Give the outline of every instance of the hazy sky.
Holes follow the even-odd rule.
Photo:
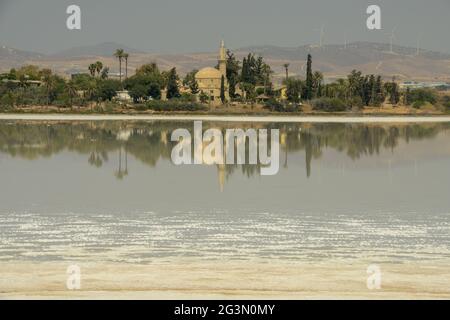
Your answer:
[[[229,48],[236,48],[251,45],[265,45],[295,46],[319,42],[320,26],[325,25],[325,43],[343,43],[346,34],[348,41],[364,40],[388,43],[391,31],[395,26],[396,44],[415,47],[420,33],[422,48],[450,52],[450,0],[243,0],[37,0],[0,0],[0,44],[17,48],[48,53],[76,46],[112,41],[134,48],[155,52],[184,52],[216,50],[219,40],[224,37]],[[382,30],[370,31],[366,29],[366,9],[369,4],[379,4],[382,9]],[[82,12],[82,31],[69,31],[66,27],[66,7],[71,4],[80,5]]]

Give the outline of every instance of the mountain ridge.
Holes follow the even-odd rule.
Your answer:
[[[368,74],[380,74],[386,77],[394,76],[400,79],[429,80],[441,80],[450,81],[450,54],[430,50],[420,49],[417,56],[417,48],[394,45],[390,53],[390,44],[360,41],[347,44],[330,44],[320,47],[316,45],[306,45],[295,47],[284,47],[271,45],[249,46],[232,50],[240,60],[250,52],[262,55],[275,72],[274,76],[279,81],[285,75],[283,64],[290,63],[289,74],[293,76],[304,76],[307,55],[311,53],[313,57],[313,68],[324,73],[327,78],[345,77],[351,70],[356,69]],[[100,60],[110,67],[111,72],[118,72],[118,63],[113,54],[117,48],[122,48],[130,54],[129,63],[129,75],[140,65],[151,62],[157,62],[163,71],[176,66],[178,72],[182,75],[193,69],[216,65],[218,52],[206,52],[170,54],[158,53],[148,53],[112,42],[105,42],[96,45],[77,47],[54,54],[45,55],[9,48],[5,46],[0,47],[0,71],[6,71],[13,67],[19,67],[24,64],[33,64],[52,69],[59,73],[69,75],[75,72],[86,72],[88,65],[96,60]]]

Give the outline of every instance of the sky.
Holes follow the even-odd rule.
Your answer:
[[[450,0],[242,0],[38,0],[0,0],[0,45],[44,53],[55,53],[72,47],[97,44],[110,41],[141,50],[158,53],[179,53],[215,50],[222,37],[230,49],[256,45],[273,45],[294,47],[307,44],[319,44],[320,26],[324,25],[324,43],[343,44],[346,38],[349,42],[358,41],[389,42],[390,33],[395,28],[395,44],[416,47],[418,39],[422,48],[450,53],[450,42],[448,36],[450,29]],[[378,4],[381,8],[382,30],[368,30],[366,26],[368,4]],[[67,30],[66,25],[66,9],[72,3],[81,7],[81,30]]]

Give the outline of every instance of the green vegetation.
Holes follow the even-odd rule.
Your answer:
[[[161,89],[164,83],[164,79],[157,66],[155,63],[152,63],[141,66],[132,77],[128,78],[124,81],[124,88],[129,91],[130,96],[132,97],[135,103],[146,101],[149,99],[161,99]]]
[[[119,48],[114,54],[119,63],[119,74],[117,79],[110,75],[109,68],[100,61],[91,63],[85,73],[72,75],[71,79],[66,79],[47,69],[42,69],[32,65],[27,65],[0,75],[0,110],[4,112],[19,111],[21,107],[34,106],[43,106],[63,108],[86,107],[92,112],[114,111],[122,106],[139,110],[186,111],[205,110],[200,104],[208,104],[210,100],[207,94],[201,91],[195,77],[197,69],[187,73],[181,82],[175,68],[161,72],[155,62],[140,66],[131,77],[128,77],[128,63],[130,55]],[[330,82],[325,81],[323,74],[313,68],[313,59],[311,55],[307,56],[305,74],[298,76],[289,76],[290,66],[287,62],[282,65],[284,73],[282,85],[274,85],[272,77],[273,72],[263,58],[250,53],[240,61],[228,49],[226,63],[227,75],[220,80],[220,97],[223,104],[227,102],[242,104],[251,104],[252,108],[257,101],[273,112],[294,112],[305,110],[302,105],[311,106],[314,111],[332,112],[355,111],[368,107],[377,108],[387,104],[395,107],[401,105],[419,109],[425,106],[433,105],[439,110],[450,112],[450,98],[439,95],[435,89],[411,89],[401,90],[395,79],[384,83],[380,75],[365,75],[355,69],[346,77]],[[125,63],[125,78],[121,71]],[[228,83],[228,95],[226,91],[226,83]]]
[[[261,86],[266,94],[270,94],[272,84],[271,83],[270,78],[272,71],[269,65],[265,63],[261,56],[256,57],[250,53],[247,57],[243,57],[242,66],[240,77],[240,82],[239,87],[243,90],[244,94],[244,100],[247,101],[254,102],[257,96],[256,88]],[[229,95],[233,98],[236,98],[236,95]]]
[[[335,112],[342,112],[348,110],[349,108],[341,99],[337,98],[330,98],[324,97],[322,98],[318,98],[311,101],[311,104],[314,110],[318,111]]]
[[[155,166],[161,158],[170,159],[172,148],[176,142],[171,142],[170,135],[173,130],[181,127],[192,128],[192,122],[162,121],[155,121],[151,123],[138,121],[132,123],[119,121],[79,122],[54,122],[50,127],[46,122],[27,123],[19,121],[11,125],[4,123],[0,123],[0,152],[23,159],[35,159],[65,152],[69,150],[85,157],[87,163],[95,167],[100,167],[107,163],[109,169],[116,157],[112,156],[121,150],[125,154],[131,155],[140,162],[149,166]],[[281,145],[281,151],[287,152],[294,152],[303,151],[305,159],[306,175],[310,176],[314,167],[311,163],[322,156],[325,149],[333,149],[355,160],[363,156],[377,154],[385,150],[393,150],[403,142],[430,139],[442,132],[447,132],[450,128],[449,123],[407,124],[365,124],[347,123],[309,124],[301,125],[294,123],[273,123],[268,125],[269,128],[279,129],[284,141]],[[236,170],[241,170],[250,175],[260,172],[255,165],[226,165],[227,174],[231,174]],[[204,122],[204,130],[220,127],[224,133],[228,126],[221,127],[219,123]],[[132,132],[126,141],[117,138],[122,131]],[[120,163],[115,163],[118,167],[120,172]]]
[[[195,69],[190,72],[186,74],[185,78],[183,80],[183,85],[189,87],[190,90],[192,94],[198,94],[199,92],[199,88],[197,80],[196,81],[195,76],[198,71],[199,70]]]
[[[203,111],[207,110],[207,107],[201,104],[186,100],[187,99],[174,99],[166,101],[157,100],[149,101],[144,105],[147,109],[155,111],[163,111],[161,112],[168,111],[166,112],[173,111]]]
[[[450,96],[447,96],[447,95],[442,98],[442,104],[444,108],[444,109],[446,112],[450,112]]]
[[[178,83],[179,78],[176,72],[176,68],[173,68],[168,72],[167,77],[167,98],[170,99],[175,98],[179,98],[180,94],[179,90]]]
[[[431,89],[413,89],[408,92],[408,97],[407,99],[409,104],[411,104],[415,107],[417,106],[419,107],[425,105],[427,102],[431,104],[436,104],[438,101],[438,96],[436,91]]]

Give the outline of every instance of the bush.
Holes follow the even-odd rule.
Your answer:
[[[419,106],[419,107],[424,105],[426,101],[432,104],[436,104],[437,100],[437,93],[432,89],[425,89],[419,88],[421,89],[414,89],[409,92],[408,97],[408,102],[413,104],[413,108],[416,102],[422,103]]]
[[[146,103],[146,107],[151,110],[158,111],[202,111],[207,110],[207,107],[197,103],[193,102],[188,102],[178,99],[172,99],[167,101],[157,100],[153,100]]]
[[[349,108],[343,101],[337,98],[318,98],[320,99],[315,99],[311,101],[311,104],[313,108],[313,110],[319,111],[334,112],[340,112],[348,110]]]
[[[284,109],[283,104],[275,99],[272,98],[267,101],[264,106],[272,111],[275,111],[280,112],[284,111]]]
[[[108,100],[111,101],[113,97],[115,97],[117,93],[116,92],[121,89],[121,85],[119,81],[117,80],[109,79],[107,80],[103,80],[99,81],[97,94],[99,99],[104,101]]]
[[[197,100],[197,99],[196,95],[189,93],[182,93],[179,99],[184,102],[196,102]]]
[[[279,112],[297,112],[301,111],[299,104],[295,103],[283,103],[273,98],[272,98],[266,102],[264,106],[264,108],[266,108],[272,111]]]
[[[442,99],[442,104],[444,107],[446,111],[450,111],[450,96],[444,96]]]
[[[413,101],[412,107],[418,109],[425,105],[426,103],[426,102],[422,100],[418,100],[414,102]]]
[[[0,100],[0,109],[1,111],[5,111],[13,108],[15,103],[15,98],[12,93],[9,92],[2,96]]]

